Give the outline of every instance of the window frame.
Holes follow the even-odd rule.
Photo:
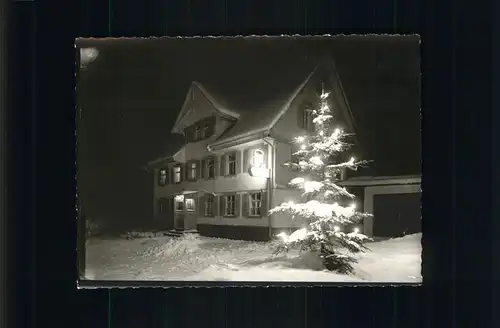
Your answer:
[[[206,178],[209,179],[214,179],[215,177],[215,159],[213,158],[209,158],[205,160],[205,168]],[[212,173],[211,175],[209,174]]]
[[[307,107],[303,109],[303,115],[302,120],[303,124],[302,128],[309,132],[314,132],[313,114],[313,110],[311,108]]]
[[[265,154],[263,150],[259,148],[260,149],[254,149],[252,152],[252,166],[255,167],[260,168],[264,168],[266,167],[265,158]],[[260,164],[256,164],[256,155],[257,153],[261,153],[260,154],[262,161]]]
[[[260,192],[256,193],[250,193],[248,196],[248,212],[249,210],[248,216],[251,217],[258,217],[262,216],[262,194],[263,193]],[[258,197],[258,199],[254,199],[254,197]]]
[[[201,137],[201,127],[200,125],[196,125],[194,131],[195,129],[194,134],[194,139],[195,141],[203,139]]]
[[[236,217],[236,195],[225,195],[224,198],[224,216],[227,217]],[[229,206],[229,204],[232,204],[232,214],[228,212]],[[229,198],[233,199],[232,200],[232,202],[229,202]]]
[[[195,212],[196,210],[196,203],[194,199],[192,198],[187,198],[183,201],[185,202],[184,207],[187,213],[188,212]],[[188,201],[190,205],[188,206]],[[189,207],[189,206],[193,205],[191,206],[193,207]]]
[[[159,175],[158,180],[158,185],[162,187],[167,185],[168,177],[168,169],[166,168],[161,168],[163,169],[159,169],[158,174]]]
[[[237,156],[236,152],[234,153],[228,154],[226,157],[226,164],[227,174],[225,175],[232,176],[236,175],[237,169],[236,165],[237,163]],[[234,167],[234,171],[232,173],[231,171],[231,167]],[[234,160],[229,160],[232,159]]]
[[[207,217],[213,217],[214,215],[214,209],[215,197],[213,196],[206,196],[204,204],[204,216]],[[210,207],[207,205],[210,204]],[[210,211],[207,210],[210,208]]]
[[[197,162],[195,161],[191,162],[189,162],[188,173],[188,180],[192,181],[196,181],[197,179]]]
[[[174,200],[175,205],[174,203],[175,212],[184,212],[185,208],[184,200],[180,201],[181,200]],[[182,204],[180,209],[178,206],[178,204]]]
[[[175,184],[181,183],[182,179],[182,172],[181,167],[180,165],[176,165],[173,167],[174,183],[177,183]]]
[[[209,126],[206,122],[201,129],[201,133],[202,139],[204,139],[208,137],[208,134]]]

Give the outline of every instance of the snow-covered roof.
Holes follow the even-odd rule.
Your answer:
[[[283,66],[273,70],[272,76],[243,76],[236,81],[230,79],[219,84],[212,81],[200,81],[196,83],[201,87],[202,91],[208,95],[210,101],[219,109],[218,105],[224,110],[228,110],[229,116],[238,117],[235,125],[222,134],[217,141],[229,139],[255,131],[269,128],[286,109],[296,95],[307,82],[318,63],[306,63],[293,68]]]

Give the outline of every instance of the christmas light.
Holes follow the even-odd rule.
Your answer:
[[[356,207],[356,204],[354,203],[353,203],[349,206],[353,209],[357,208]]]
[[[322,100],[326,99],[329,95],[329,93],[327,93],[323,92],[320,97],[321,97]]]
[[[310,159],[310,162],[315,165],[323,165],[323,162],[319,156],[315,156]]]
[[[323,136],[324,133],[322,129],[320,132],[319,130],[319,135],[322,136]]]
[[[338,226],[334,226],[334,231],[336,232],[340,231],[340,228]]]
[[[306,146],[305,145],[301,145],[301,149],[304,150],[306,149]]]
[[[304,141],[304,137],[302,136],[298,137],[297,138],[298,143],[299,142],[303,142]]]
[[[357,234],[358,232],[359,234],[359,228],[357,227],[356,226],[353,230],[353,232]]]

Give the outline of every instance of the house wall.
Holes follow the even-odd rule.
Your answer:
[[[242,197],[240,193],[267,191],[268,185],[266,177],[261,177],[251,176],[249,169],[251,165],[248,150],[261,149],[264,153],[267,167],[271,168],[270,146],[262,140],[257,140],[252,142],[229,148],[219,152],[208,152],[207,148],[196,147],[195,143],[185,146],[185,156],[186,160],[196,159],[200,161],[203,157],[210,156],[215,156],[215,179],[209,179],[201,178],[195,181],[183,181],[180,183],[172,183],[172,174],[168,175],[171,179],[167,185],[163,186],[158,186],[158,179],[159,169],[155,170],[154,189],[155,205],[156,207],[156,200],[163,197],[171,199],[177,194],[187,191],[197,191],[201,194],[205,192],[220,194],[221,193],[238,193],[237,197]],[[240,206],[236,217],[226,218],[220,215],[213,217],[206,217],[199,215],[199,207],[204,205],[199,202],[200,196],[196,195],[196,212],[191,214],[196,217],[196,221],[201,230],[211,230],[203,225],[214,225],[219,226],[223,225],[236,226],[263,227],[267,228],[269,224],[269,220],[267,216],[256,218],[249,218],[244,216]],[[237,174],[232,176],[220,176],[221,156],[229,152],[237,151]],[[177,163],[169,163],[167,166],[170,172]]]

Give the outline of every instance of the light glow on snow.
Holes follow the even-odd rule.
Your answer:
[[[102,280],[141,281],[147,280],[168,281],[277,281],[377,283],[421,283],[421,233],[400,238],[366,244],[372,251],[356,255],[358,262],[355,266],[355,274],[351,276],[334,273],[324,269],[316,253],[302,253],[291,249],[286,256],[273,256],[274,247],[273,243],[263,243],[203,237],[185,237],[180,238],[161,236],[131,239],[110,238],[104,239],[92,238],[88,240],[86,251],[86,279]]]

